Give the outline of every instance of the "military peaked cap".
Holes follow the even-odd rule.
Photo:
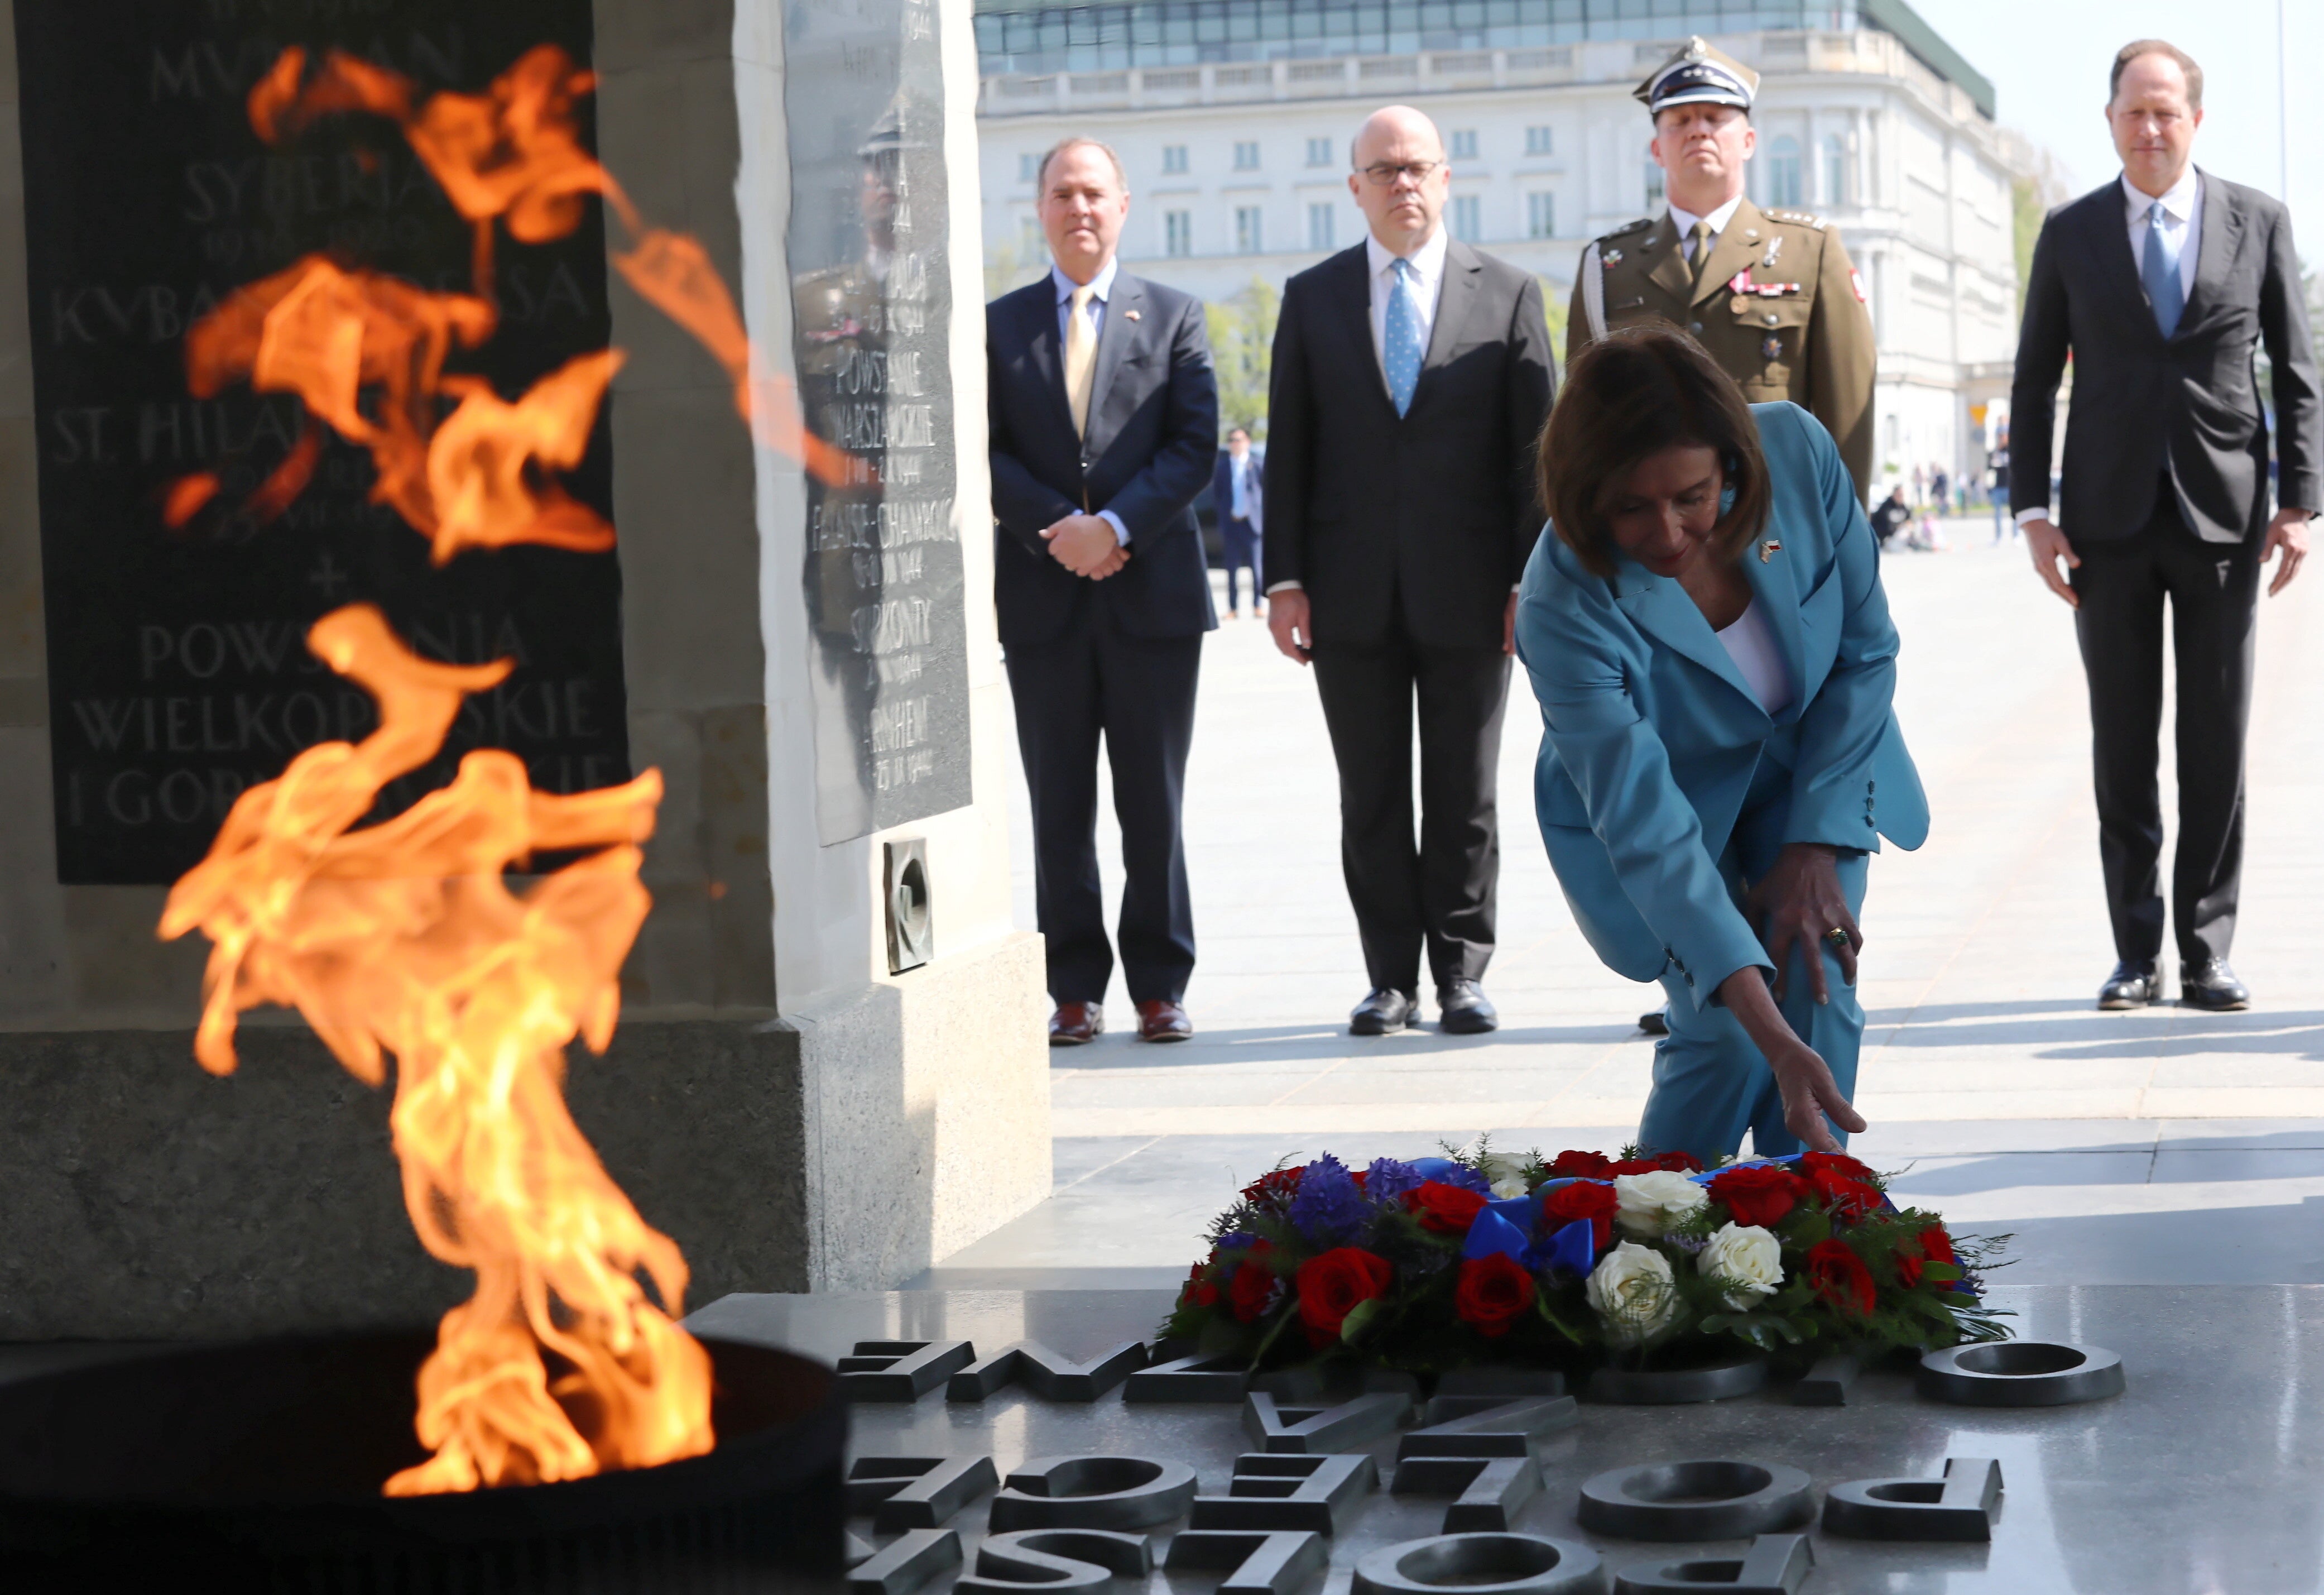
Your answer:
[[[1697,37],[1692,37],[1634,90],[1635,97],[1646,106],[1651,116],[1668,107],[1700,103],[1724,104],[1748,111],[1752,106],[1759,79],[1756,72]]]

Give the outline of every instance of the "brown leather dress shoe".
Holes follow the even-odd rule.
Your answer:
[[[1139,1017],[1139,1040],[1147,1042],[1167,1043],[1188,1040],[1194,1033],[1190,1019],[1182,1005],[1175,1000],[1158,999],[1136,1004]]]
[[[1086,1043],[1103,1032],[1104,1025],[1101,1003],[1060,1003],[1056,1006],[1048,1024],[1048,1043],[1052,1046],[1074,1046]]]

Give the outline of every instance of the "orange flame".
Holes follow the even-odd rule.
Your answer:
[[[237,1014],[267,1002],[297,1007],[351,1073],[380,1085],[388,1053],[398,1062],[392,1125],[411,1221],[433,1256],[477,1273],[475,1296],[446,1315],[420,1380],[419,1433],[435,1456],[388,1481],[391,1495],[574,1479],[610,1468],[647,1467],[711,1449],[707,1353],[643,1292],[641,1269],[674,1314],[687,1282],[678,1248],[639,1217],[572,1121],[562,1097],[563,1048],[576,1036],[602,1053],[619,1013],[618,971],[650,903],[637,876],[661,789],[657,771],[619,787],[567,797],[531,791],[519,759],[497,749],[469,752],[454,781],[391,821],[353,830],[387,783],[422,765],[439,748],[465,696],[503,681],[512,662],[466,668],[421,661],[397,641],[376,608],[355,605],[327,615],[309,632],[312,652],[379,700],[380,728],[360,744],[319,744],[236,801],[208,857],[172,888],[160,928],[165,939],[199,928],[212,940],[196,1055],[215,1074],[232,1072]],[[599,849],[513,896],[503,872],[551,848]]]
[[[832,486],[876,480],[873,468],[807,431],[788,381],[754,371],[751,346],[729,292],[696,239],[644,224],[634,206],[580,140],[576,104],[596,82],[556,45],[530,49],[481,96],[438,92],[414,109],[415,87],[403,76],[332,50],[310,76],[303,49],[287,49],[248,95],[247,115],[259,138],[272,144],[326,115],[362,111],[392,119],[476,236],[475,295],[435,293],[314,255],[239,292],[188,333],[189,383],[203,397],[245,377],[257,391],[292,393],[343,438],[370,450],[379,477],[372,493],[429,538],[439,565],[464,549],[529,542],[593,551],[612,546],[613,528],[553,487],[534,487],[536,471],[577,465],[613,367],[586,356],[544,379],[514,404],[442,374],[447,352],[480,344],[494,329],[490,266],[493,227],[529,245],[562,238],[580,224],[587,194],[602,194],[636,244],[613,260],[634,290],[702,342],[733,382],[737,409],[762,446],[788,454]],[[256,493],[247,507],[263,519],[280,514],[306,485],[322,442],[311,433]],[[213,496],[185,478],[168,493],[164,518],[180,526]],[[438,431],[441,398],[456,390],[466,397]],[[381,389],[376,420],[364,411],[363,394]]]

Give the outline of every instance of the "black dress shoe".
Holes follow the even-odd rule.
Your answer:
[[[1417,1017],[1417,1004],[1413,997],[1391,988],[1375,988],[1351,1014],[1349,1029],[1351,1035],[1378,1036],[1410,1027]]]
[[[2224,959],[2214,957],[2194,964],[2182,964],[2181,1005],[2213,1011],[2235,1011],[2246,1009],[2250,1006],[2250,992]]]
[[[1498,1014],[1477,981],[1463,979],[1437,988],[1441,1030],[1446,1034],[1471,1034],[1489,1033],[1498,1029]]]
[[[2154,960],[2119,961],[2099,993],[2098,1006],[2102,1011],[2126,1010],[2150,1005],[2161,1001],[2161,979],[2158,967]]]
[[[1666,1009],[1659,1009],[1640,1015],[1637,1022],[1637,1030],[1648,1036],[1662,1036],[1670,1034]]]

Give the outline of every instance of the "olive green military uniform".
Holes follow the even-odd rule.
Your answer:
[[[1588,245],[1578,272],[1568,321],[1568,363],[1605,330],[1653,320],[1688,329],[1753,402],[1791,400],[1813,413],[1836,440],[1862,501],[1869,487],[1873,451],[1874,331],[1859,278],[1837,235],[1817,217],[1794,210],[1762,211],[1746,197],[1718,236],[1706,269],[1697,278],[1671,216],[1637,220]]]

